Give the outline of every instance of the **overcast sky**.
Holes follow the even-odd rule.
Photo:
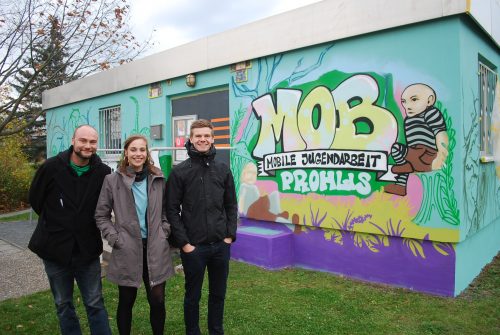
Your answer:
[[[128,0],[131,7],[131,22],[132,30],[139,39],[146,39],[152,34],[156,46],[146,54],[151,54],[180,45],[251,22],[306,5],[320,1],[321,0]]]

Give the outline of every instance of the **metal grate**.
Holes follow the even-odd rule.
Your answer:
[[[490,67],[479,61],[479,66],[480,112],[480,131],[481,137],[480,146],[481,156],[489,156],[493,155],[493,138],[491,126],[492,124],[492,113],[496,84],[496,74]]]
[[[116,149],[121,149],[121,106],[117,105],[119,106],[114,106],[100,109],[99,111],[100,149],[114,149],[113,151],[111,150],[109,152],[105,151],[105,154],[115,154],[117,153]]]

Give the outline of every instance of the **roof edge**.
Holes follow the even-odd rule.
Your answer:
[[[80,101],[188,74],[287,51],[373,32],[467,12],[470,0],[402,0],[392,1],[387,9],[388,0],[326,0],[267,18],[151,55],[135,61],[69,83],[43,92],[42,103],[45,110]],[[226,45],[236,45],[239,47],[228,49]]]

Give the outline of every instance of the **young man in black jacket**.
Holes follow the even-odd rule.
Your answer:
[[[101,270],[99,257],[103,250],[101,235],[96,225],[94,217],[96,205],[104,177],[112,171],[104,164],[96,154],[98,137],[96,129],[86,124],[75,129],[70,148],[47,160],[37,171],[30,187],[29,198],[31,206],[39,216],[38,223],[29,244],[29,248],[40,257],[43,261],[55,302],[60,328],[62,334],[81,334],[80,326],[73,302],[74,279],[76,280],[86,308],[91,334],[111,334],[107,314],[102,295]]]
[[[185,277],[184,318],[187,334],[200,334],[199,319],[199,305],[205,269],[208,270],[209,289],[208,310],[208,326],[209,334],[223,334],[223,319],[224,303],[229,269],[230,245],[236,238],[237,212],[237,203],[233,176],[228,166],[215,160],[215,150],[212,124],[206,120],[198,120],[191,123],[190,138],[185,145],[190,158],[173,168],[167,183],[167,217],[172,229],[173,244],[181,249],[181,256]]]

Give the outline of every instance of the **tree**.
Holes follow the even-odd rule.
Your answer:
[[[0,141],[0,161],[2,161],[2,167],[0,170],[0,213],[17,209],[24,206],[28,201],[28,192],[30,184],[34,174],[34,170],[22,148],[25,143],[25,138],[22,134],[18,133],[5,138]],[[6,86],[0,86],[0,101],[6,101],[11,93],[10,87]],[[9,127],[16,126],[16,122],[7,126]]]
[[[138,42],[131,32],[128,24],[129,6],[126,0],[2,0],[0,7],[0,86],[11,86],[15,88],[16,94],[10,99],[1,99],[0,104],[0,138],[21,132],[34,126],[43,114],[40,104],[40,95],[43,90],[54,87],[75,79],[131,61],[138,56],[149,47],[151,41]]]
[[[46,149],[46,135],[45,114],[42,109],[42,92],[49,89],[62,85],[75,79],[71,77],[67,74],[67,67],[64,61],[67,54],[61,47],[63,38],[59,29],[59,22],[54,17],[51,21],[50,37],[47,41],[48,45],[38,45],[34,46],[34,53],[33,60],[29,58],[23,60],[28,68],[31,61],[37,64],[47,63],[47,65],[39,74],[32,84],[35,89],[21,101],[20,106],[23,115],[39,115],[31,126],[25,128],[24,132],[27,142],[23,149],[33,162],[45,157]],[[17,92],[14,97],[10,96],[10,99],[16,99],[17,96],[22,93],[32,76],[32,71],[26,70],[20,70],[11,86]]]

